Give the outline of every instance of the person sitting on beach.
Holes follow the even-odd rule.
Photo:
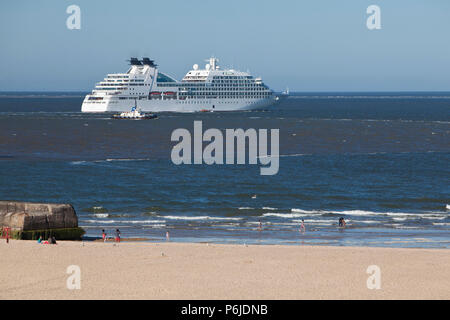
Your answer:
[[[116,235],[115,240],[116,242],[120,242],[120,230],[118,229],[116,229]]]
[[[340,217],[339,220],[339,227],[345,227],[346,225],[346,223],[343,217]]]
[[[49,238],[49,243],[51,244],[55,244],[56,245],[57,244],[55,236],[51,236],[51,238]]]
[[[41,244],[42,242],[42,238],[40,235],[37,241],[38,244]]]

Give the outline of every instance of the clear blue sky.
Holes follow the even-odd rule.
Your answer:
[[[219,57],[221,65],[252,72],[256,76],[262,76],[265,82],[276,91],[287,87],[294,91],[450,91],[450,0],[444,0],[277,0],[229,0],[225,1],[201,0],[127,1],[85,0],[0,1],[0,91],[66,91],[89,90],[108,73],[123,72],[127,69],[126,58],[148,56],[158,63],[161,70],[179,79],[196,63],[203,65],[203,60],[214,54]],[[372,4],[380,5],[382,30],[369,31],[366,26],[366,8]],[[81,7],[81,30],[67,30],[66,25],[66,9],[71,3]]]

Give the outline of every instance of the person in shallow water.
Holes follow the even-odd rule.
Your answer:
[[[340,217],[339,220],[339,227],[345,227],[346,225],[346,223],[343,217]]]
[[[302,219],[299,231],[302,233],[304,233],[306,230],[304,223],[304,219]]]

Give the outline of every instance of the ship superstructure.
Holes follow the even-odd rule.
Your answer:
[[[137,100],[142,111],[160,112],[165,111],[181,112],[210,111],[226,111],[256,109],[266,107],[272,104],[278,99],[274,94],[263,82],[261,78],[255,78],[248,73],[230,69],[222,70],[218,64],[218,59],[213,57],[209,59],[204,69],[200,69],[196,63],[180,82],[159,71],[154,61],[147,58],[140,60],[136,58],[130,58],[130,68],[126,73],[110,74],[102,81],[97,84],[90,94],[86,95],[82,105],[82,112],[89,112],[129,111],[131,102]]]

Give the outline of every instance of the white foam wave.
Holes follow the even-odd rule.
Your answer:
[[[310,214],[319,214],[326,213],[328,212],[317,210],[306,210],[294,208],[293,209],[292,207],[291,212],[297,213]]]
[[[82,164],[86,163],[86,161],[85,161],[72,161],[69,163],[75,165]]]
[[[133,220],[129,221],[122,221],[125,223],[139,224],[142,223],[165,223],[165,221],[161,220]]]
[[[277,208],[269,207],[264,207],[261,209],[268,210],[277,210]]]
[[[395,226],[396,229],[419,229],[419,227],[407,226]]]
[[[91,163],[97,163],[112,162],[116,162],[135,161],[148,161],[152,159],[148,158],[136,158],[138,159],[130,158],[106,158],[108,159],[98,160],[94,160],[88,161],[84,160],[76,161],[71,161],[70,164],[75,165],[79,165]]]
[[[400,222],[400,218],[402,218],[405,220],[409,217],[431,219],[444,219],[448,217],[448,213],[438,212],[419,213],[411,212],[378,212],[363,210],[349,210],[339,211],[317,210],[305,210],[296,208],[292,208],[291,211],[292,213],[303,214],[303,216],[309,216],[313,215],[316,216],[326,214],[342,215],[355,216],[386,216],[397,217]],[[293,217],[289,214],[285,214],[277,213],[277,216],[284,217]]]
[[[85,220],[81,221],[84,222],[96,224],[96,223],[101,224],[111,224],[115,223],[126,224],[134,224],[153,223],[165,223],[165,221],[159,220],[95,220],[89,219],[91,220]]]
[[[203,216],[160,216],[165,219],[176,220],[242,220],[242,218],[238,217],[221,217]]]
[[[152,160],[149,158],[139,158],[135,159],[131,158],[118,158],[116,159],[112,158],[109,158],[104,160],[105,161],[109,162],[118,161],[145,161]],[[98,161],[100,162],[103,161],[103,160]]]
[[[312,214],[294,213],[266,213],[262,215],[268,217],[272,216],[273,217],[290,218],[296,218],[309,216]]]
[[[407,217],[394,217],[393,220],[398,221],[404,221],[408,219]]]
[[[89,223],[96,224],[94,223],[105,224],[112,224],[118,222],[114,220],[82,220],[84,221],[80,221],[83,222]]]
[[[303,220],[306,223],[316,223],[318,222],[323,223],[335,223],[339,222],[335,219],[318,219],[320,220],[312,219],[305,219]],[[301,223],[302,221],[302,220],[291,220],[294,222]]]
[[[97,213],[93,215],[99,218],[106,218],[110,215],[106,213]]]
[[[448,216],[444,215],[423,215],[425,216],[421,216],[421,218],[435,220],[442,220],[446,218]]]

